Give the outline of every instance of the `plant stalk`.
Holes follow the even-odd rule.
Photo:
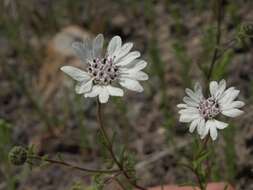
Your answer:
[[[47,158],[43,158],[39,156],[32,155],[27,158],[32,159],[36,159],[36,160],[48,162],[52,164],[62,165],[73,169],[79,170],[84,172],[93,173],[113,173],[121,171],[119,170],[98,170],[85,168],[78,166],[72,164],[64,161],[56,160]]]
[[[217,24],[217,29],[216,40],[216,44],[212,58],[211,64],[208,71],[207,77],[207,81],[209,81],[211,79],[215,64],[217,60],[219,52],[219,48],[221,39],[221,30],[222,18],[224,14],[223,15],[224,10],[223,3],[224,5],[224,0],[217,0],[218,6]]]
[[[122,164],[122,163],[119,162],[113,150],[113,146],[112,143],[109,138],[104,127],[102,115],[102,107],[101,102],[100,104],[98,97],[97,99],[97,119],[99,126],[99,128],[106,141],[107,145],[106,147],[108,150],[113,160],[118,167],[121,172],[122,170],[122,173],[130,184],[134,187],[141,190],[145,190],[147,189],[139,185],[134,181],[132,179],[127,172]]]

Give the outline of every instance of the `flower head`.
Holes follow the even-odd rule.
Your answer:
[[[86,65],[85,70],[82,70],[72,66],[64,66],[60,69],[78,82],[75,89],[77,94],[84,94],[84,97],[94,97],[98,96],[101,103],[106,103],[108,100],[110,95],[113,96],[123,96],[123,90],[120,88],[111,85],[119,83],[121,86],[133,91],[142,92],[144,88],[140,85],[139,81],[148,80],[148,75],[140,70],[145,68],[147,64],[144,60],[138,59],[140,57],[140,53],[138,51],[134,51],[130,52],[133,46],[133,43],[128,43],[122,44],[122,39],[118,36],[113,37],[110,41],[105,54],[103,54],[103,50],[104,38],[102,34],[99,34],[93,41],[87,40],[83,42],[74,42],[72,45],[75,51],[82,61]]]
[[[9,153],[8,156],[10,163],[13,163],[11,164],[15,165],[19,166],[24,164],[27,160],[27,151],[22,147],[20,146],[16,146],[12,148]]]
[[[179,104],[176,106],[182,110],[179,111],[180,117],[180,122],[191,123],[189,129],[191,133],[197,128],[198,133],[202,139],[206,137],[210,131],[211,139],[216,140],[218,135],[217,129],[222,129],[227,128],[228,124],[217,120],[216,118],[221,114],[230,117],[235,117],[240,115],[244,112],[238,109],[246,105],[241,101],[234,101],[238,96],[240,91],[232,87],[226,89],[226,84],[225,80],[221,80],[219,83],[215,81],[210,82],[209,88],[210,92],[210,96],[206,99],[203,95],[201,87],[198,82],[195,86],[193,91],[187,88],[185,91],[188,96],[183,98],[184,104]]]

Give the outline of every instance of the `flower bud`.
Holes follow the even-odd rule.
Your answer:
[[[12,148],[9,153],[8,158],[11,164],[12,163],[14,165],[18,165],[16,166],[22,165],[26,162],[27,158],[27,152],[23,147],[19,146],[16,146]]]
[[[253,23],[246,23],[242,24],[241,28],[241,32],[246,36],[249,37],[253,37]]]

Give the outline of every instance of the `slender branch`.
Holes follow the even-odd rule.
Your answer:
[[[126,178],[131,185],[136,188],[141,190],[145,190],[147,189],[143,187],[138,185],[135,181],[132,180],[131,176],[129,176],[129,175],[122,164],[119,162],[113,150],[113,146],[111,141],[107,134],[103,124],[102,113],[102,107],[101,102],[100,104],[98,97],[97,100],[97,121],[98,119],[99,128],[106,141],[107,145],[106,147],[108,150],[113,160],[118,167],[122,172],[122,173]]]
[[[37,156],[32,155],[27,158],[34,159],[41,161],[45,161],[48,162],[52,164],[62,165],[73,169],[79,170],[84,172],[93,173],[113,173],[121,171],[119,170],[101,170],[89,169],[74,165],[73,165],[70,163],[58,160],[51,159],[45,158],[41,158],[43,157]]]
[[[208,84],[212,76],[215,65],[217,61],[223,54],[226,51],[231,47],[231,44],[233,44],[234,40],[231,40],[226,48],[221,52],[219,51],[219,47],[221,43],[222,32],[221,28],[222,24],[222,18],[224,14],[224,9],[223,4],[224,6],[224,0],[217,0],[217,17],[217,29],[215,47],[212,58],[211,62],[206,78],[207,79],[206,81]],[[200,150],[194,158],[195,159],[197,159],[203,151],[204,150],[207,148],[208,140],[209,142],[209,136],[202,141],[203,145]],[[201,182],[201,184],[200,188],[204,190],[205,190],[206,184],[203,185],[201,181],[199,181],[200,178],[198,177],[199,185]],[[209,161],[207,159],[207,165],[209,165]],[[198,171],[196,170],[197,173],[195,174],[198,174]],[[207,177],[206,175],[205,178]]]
[[[190,170],[195,176],[198,182],[199,186],[201,190],[204,190],[204,186],[205,187],[202,183],[200,176],[197,170],[186,164],[180,164],[182,163],[176,165],[182,166]]]
[[[223,12],[223,6],[224,0],[217,0],[218,2],[218,7],[217,24],[217,30],[216,41],[216,45],[213,55],[210,67],[209,66],[209,70],[207,76],[207,77],[208,82],[211,78],[213,71],[218,55],[219,51],[219,47],[221,39],[221,28]]]
[[[116,178],[123,173],[120,171],[116,173],[115,173],[109,177],[104,181],[104,184],[106,184],[110,182],[110,181],[115,179]]]
[[[204,183],[203,185],[202,179],[201,181],[200,175],[197,169],[196,167],[196,169],[186,164],[179,164],[177,165],[181,165],[191,170],[195,175],[200,188],[202,189],[200,190],[205,190],[205,188],[206,184]],[[201,141],[200,149],[198,150],[196,154],[193,155],[193,161],[197,160],[201,155],[202,153],[207,147],[209,139],[210,139],[209,136],[207,137]]]
[[[194,157],[194,159],[197,159],[201,154],[207,147],[209,139],[210,139],[208,135],[207,137],[203,139],[201,145],[202,143],[202,146],[198,152]]]
[[[220,59],[222,56],[223,54],[224,56],[224,53],[230,49],[234,48],[235,46],[234,47],[236,40],[237,39],[231,39],[233,40],[229,41],[222,51],[222,52],[219,53],[216,60]]]
[[[102,106],[100,102],[99,103],[99,99],[97,99],[97,118],[99,126],[100,131],[101,129],[102,134],[104,137],[106,141],[106,144],[107,142],[109,148],[112,149],[112,144],[108,136],[104,127],[102,115]]]

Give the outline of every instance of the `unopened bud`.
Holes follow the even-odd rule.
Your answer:
[[[241,31],[245,36],[249,37],[253,37],[253,23],[245,23],[241,25]]]
[[[13,147],[10,151],[8,156],[10,163],[14,164],[12,165],[18,165],[16,166],[22,165],[26,162],[27,158],[27,153],[26,149],[20,146],[17,146]]]

